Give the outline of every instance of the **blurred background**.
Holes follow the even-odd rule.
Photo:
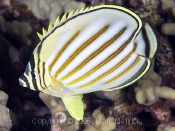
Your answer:
[[[114,131],[175,131],[175,48],[175,0],[0,0],[0,131],[52,131]],[[18,83],[18,78],[24,71],[26,65],[34,49],[39,42],[39,39],[36,32],[42,32],[42,26],[47,29],[49,22],[54,22],[58,15],[62,15],[66,12],[85,7],[97,5],[101,5],[102,4],[110,4],[123,6],[135,12],[146,22],[146,21],[150,23],[156,33],[159,46],[157,54],[154,61],[153,68],[148,75],[134,84],[120,91],[91,93],[84,95],[85,116],[83,120],[79,122],[71,119],[59,98],[55,98],[50,96],[41,95],[37,92],[21,87]]]

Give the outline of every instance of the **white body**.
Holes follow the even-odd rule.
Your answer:
[[[72,40],[59,57],[51,68],[50,73],[53,78],[55,77],[59,81],[63,84],[63,88],[61,90],[62,94],[69,95],[82,94],[97,91],[104,90],[109,88],[121,86],[131,79],[138,73],[138,76],[141,68],[146,68],[147,64],[145,52],[145,43],[140,32],[139,36],[138,34],[140,31],[140,24],[138,20],[132,16],[120,10],[112,9],[105,9],[99,9],[87,12],[76,17],[66,21],[66,23],[59,27],[54,31],[50,34],[59,34],[55,42],[50,40],[50,43],[55,43],[53,45],[53,49],[48,56],[46,60],[46,64],[47,68],[51,65],[56,56],[66,43],[73,36],[75,32],[80,31],[80,33]],[[89,61],[80,69],[68,78],[63,80],[61,80],[64,76],[68,74],[84,61],[91,55],[101,47],[108,41],[112,39],[121,29],[126,28],[124,32],[118,38],[92,59]],[[71,85],[69,83],[81,77],[99,65],[113,54],[118,51],[118,49],[128,41],[130,39],[131,39],[124,49],[120,51],[117,55],[108,61],[104,65],[97,69],[92,73],[81,80]],[[68,65],[63,66],[63,64],[70,60],[71,56],[77,51],[79,47],[86,43],[87,40],[91,39],[98,31],[107,25],[109,25],[109,27],[87,46],[81,51],[70,61]],[[94,80],[104,74],[108,71],[114,67],[124,59],[130,53],[134,50],[134,44],[136,47],[135,52],[131,54],[127,60],[116,69],[104,77],[93,83],[87,86],[80,87]],[[56,72],[61,68],[61,65],[64,69],[56,76]],[[110,80],[118,75],[122,75],[121,76],[114,80],[110,82]],[[135,61],[136,64],[132,67],[130,67]],[[131,68],[130,71],[126,72],[127,68]],[[140,57],[138,61],[136,62],[137,57]],[[123,75],[120,74],[125,71]]]

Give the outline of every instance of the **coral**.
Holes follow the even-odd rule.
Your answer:
[[[80,0],[78,1],[84,2],[89,4],[90,2],[90,5],[94,6],[95,5],[109,4],[114,5],[123,5],[124,1],[122,0]]]
[[[40,93],[40,97],[45,104],[49,109],[51,112],[52,116],[51,131],[58,131],[62,129],[65,131],[69,131],[70,129],[72,130],[76,130],[76,124],[74,123],[74,119],[73,119],[69,116],[67,111],[62,102],[59,98],[53,96],[47,95],[43,93]],[[71,120],[71,122],[68,121]]]
[[[162,25],[161,29],[163,33],[163,34],[168,35],[175,35],[175,23],[166,23]]]
[[[175,15],[175,6],[172,7],[172,13],[174,17]]]
[[[5,131],[9,131],[12,125],[10,116],[9,111],[10,110],[6,107],[7,99],[8,101],[8,96],[5,92],[1,91],[0,92],[0,117],[1,115],[0,120],[0,130]]]
[[[20,62],[19,55],[20,55],[18,51],[12,46],[10,46],[9,51],[9,56],[11,60],[11,61],[13,64],[18,63]]]
[[[5,92],[1,91],[0,92],[0,101],[1,105],[6,105],[7,104],[8,96]]]
[[[43,107],[38,106],[31,101],[25,101],[24,106],[23,107],[25,111],[33,111],[36,116],[44,116],[45,114],[49,114],[50,113],[48,109],[49,108]]]
[[[144,19],[150,23],[154,25],[157,25],[162,22],[162,19],[160,15],[160,8],[159,10],[160,6],[159,8],[160,4],[160,1],[152,0],[140,0],[141,3],[143,3],[138,5],[142,5],[135,11],[138,15],[139,14],[140,17]]]
[[[175,129],[175,125],[173,125],[165,123],[166,124],[163,124],[159,125],[157,131],[174,131]]]
[[[159,75],[162,77],[162,85],[166,85],[171,87],[175,87],[175,58],[173,54],[173,48],[170,42],[167,37],[161,37],[163,36],[159,37],[159,40],[161,44],[160,44],[159,48],[159,52],[158,52],[156,57],[158,61],[157,61],[156,65],[158,68]]]
[[[109,115],[106,119],[103,113],[102,115],[102,112],[98,109],[96,109],[93,113],[92,115],[93,119],[94,120],[92,125],[88,126],[84,131],[110,131],[115,129],[116,125],[114,117],[110,116]]]
[[[13,46],[15,45],[13,45],[7,40],[10,40],[6,38],[5,35],[0,34],[0,54],[2,62],[1,60],[0,65],[1,69],[0,72],[0,76],[2,79],[0,83],[1,83],[2,88],[3,88],[7,85],[11,83],[9,82],[12,77],[12,81],[15,77],[15,75],[18,75],[17,73],[23,65],[21,63],[20,56],[19,58],[20,52]],[[7,75],[6,76],[7,72],[9,72],[14,75]],[[15,91],[14,89],[13,91]]]
[[[106,98],[114,101],[115,100],[117,99],[117,96],[121,94],[121,90],[114,90],[116,91],[107,92],[103,91],[95,92],[96,95],[101,98]]]
[[[64,12],[69,12],[76,9],[80,8],[85,7],[85,4],[83,2],[79,2],[72,0],[63,0],[65,1],[59,0],[50,0],[52,1],[44,0],[30,0],[32,1],[25,0],[21,0],[22,3],[26,3],[28,5],[29,9],[30,10],[32,11],[34,15],[40,19],[49,19],[50,21],[54,21],[58,15],[59,15]]]
[[[42,93],[40,93],[40,97],[42,100],[44,102],[51,112],[52,116],[51,131],[60,131],[62,130],[67,131],[71,131],[69,130],[75,131],[79,129],[79,125],[78,121],[77,121],[72,118],[71,118],[66,109],[64,106],[64,105],[60,99],[61,98],[59,98],[52,96],[47,95]],[[86,108],[85,104],[84,106],[84,110]]]
[[[0,5],[1,9],[3,7],[9,7],[11,3],[10,4],[10,0],[2,0],[0,1]]]
[[[149,110],[150,113],[151,111],[152,116],[159,121],[167,122],[170,118],[171,114],[168,104],[160,105],[163,103],[161,101],[156,103],[155,104],[150,106],[148,110]]]
[[[51,130],[49,131],[62,131],[62,129],[61,128],[55,120],[56,119],[52,119],[52,121]]]
[[[64,12],[72,12],[70,11],[74,10],[85,7],[85,4],[83,2],[79,2],[72,0],[71,1],[69,0],[65,0],[63,4],[62,2],[62,6],[64,7]],[[69,2],[69,5],[68,3]]]
[[[65,123],[67,117],[65,113],[64,113],[66,110],[61,100],[58,100],[60,99],[49,95],[43,94],[45,93],[40,93],[39,95],[42,100],[49,109],[52,115],[51,131],[57,131],[61,130],[61,128],[60,124]]]
[[[175,1],[173,0],[161,0],[162,4],[162,9],[166,11],[164,12],[168,12],[169,14],[173,14],[175,17]],[[168,22],[163,24],[162,23],[161,29],[162,33],[166,35],[175,35],[175,23],[171,21]]]
[[[145,77],[138,81],[137,86],[138,84],[137,88],[135,88],[136,95],[136,99],[139,104],[143,104],[148,105],[155,103],[159,96],[160,97],[168,99],[175,99],[175,90],[169,87],[165,86],[160,86],[161,82],[161,79],[159,75],[153,71],[151,70]]]
[[[57,117],[57,114],[60,113],[67,111],[66,110],[63,103],[62,102],[59,98],[53,96],[47,95],[43,93],[39,93],[41,94],[39,95],[42,100],[45,104],[50,110],[53,117]]]
[[[32,29],[30,25],[28,23],[24,22],[13,21],[11,22],[6,22],[4,18],[0,16],[0,31],[4,33],[4,34],[8,34],[8,36],[9,36],[16,39],[20,39],[22,42],[23,43],[27,44],[25,45],[30,45],[31,43],[31,42],[28,38],[32,31]]]
[[[161,0],[162,4],[162,9],[165,10],[171,9],[171,8],[175,6],[175,1],[173,0]]]

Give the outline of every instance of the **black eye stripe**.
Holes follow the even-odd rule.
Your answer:
[[[32,77],[35,78],[37,76],[33,73],[32,72]]]
[[[36,82],[36,79],[32,77],[32,81],[34,89],[37,91],[39,90]]]
[[[36,78],[40,77],[40,76],[39,72],[33,71],[30,73],[31,77]]]

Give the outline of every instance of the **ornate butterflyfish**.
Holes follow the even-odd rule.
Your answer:
[[[30,60],[27,65],[24,73],[19,79],[20,85],[27,87],[33,90],[39,91],[62,99],[65,106],[72,117],[78,120],[83,119],[84,110],[83,109],[82,94],[98,91],[110,91],[126,87],[135,82],[148,72],[157,49],[157,40],[152,28],[148,23],[142,21],[139,16],[130,10],[121,6],[109,5],[101,5],[99,6],[89,7],[70,12],[63,15],[62,18],[58,17],[54,24],[50,24],[47,30],[43,29],[43,34],[38,33],[40,41],[36,48],[34,50]]]

